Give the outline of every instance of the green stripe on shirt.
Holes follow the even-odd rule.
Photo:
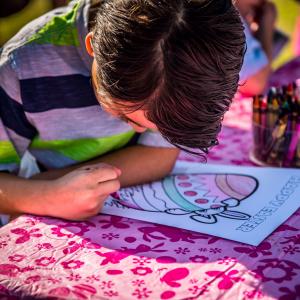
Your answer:
[[[63,15],[59,15],[55,16],[47,23],[35,34],[29,39],[29,42],[33,42],[39,44],[51,44],[59,46],[79,46],[78,32],[76,26],[75,22],[77,13],[80,6],[80,4],[76,3],[71,11]]]
[[[20,163],[20,159],[12,143],[8,141],[0,141],[0,162],[1,164]]]
[[[104,154],[111,151],[116,150],[125,146],[131,139],[135,133],[134,131],[130,131],[121,134],[100,138],[90,138],[71,140],[53,140],[49,141],[41,140],[37,137],[33,140],[29,148],[38,150],[40,149],[53,150],[59,152],[59,153],[76,161],[86,161]]]

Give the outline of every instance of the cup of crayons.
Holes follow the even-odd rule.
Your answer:
[[[266,96],[260,95],[253,97],[253,147],[250,153],[250,160],[259,165],[266,165],[282,167],[300,167],[300,85],[299,87],[300,80],[298,80],[286,86],[271,88]]]

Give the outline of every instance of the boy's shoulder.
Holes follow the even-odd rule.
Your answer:
[[[9,60],[13,62],[15,68],[18,69],[18,60],[26,58],[27,62],[31,60],[38,60],[42,61],[45,55],[46,63],[47,59],[53,57],[58,52],[58,56],[61,56],[60,51],[67,55],[73,52],[80,56],[84,56],[83,51],[82,47],[84,43],[85,34],[87,33],[88,11],[90,0],[76,1],[72,1],[66,6],[51,11],[32,21],[25,26],[11,39],[3,47],[1,55],[0,66],[7,63]]]

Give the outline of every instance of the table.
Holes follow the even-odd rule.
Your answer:
[[[7,295],[7,299],[17,299],[21,296],[31,298],[36,297],[47,299],[219,299],[264,299],[295,300],[300,298],[300,210],[299,210],[257,247],[198,233],[130,219],[106,215],[100,215],[83,222],[72,222],[44,217],[22,216],[0,229],[0,295]],[[220,136],[220,144],[209,154],[208,163],[251,165],[248,155],[251,144],[250,99],[235,101],[225,120],[225,125]],[[197,161],[197,159],[182,153],[178,159]]]

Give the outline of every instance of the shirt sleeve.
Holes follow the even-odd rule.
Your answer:
[[[259,41],[252,35],[248,26],[245,21],[243,21],[244,27],[244,31],[246,39],[246,43],[247,47],[244,58],[244,60],[239,76],[240,74],[240,80],[241,82],[246,80],[251,76],[258,72],[264,67],[268,64],[268,59]]]
[[[140,135],[139,139],[138,140],[138,144],[153,147],[174,148],[176,147],[167,141],[166,141],[159,132],[156,132],[148,130],[147,131]]]
[[[17,73],[13,66],[13,59],[1,55],[0,60],[0,171],[7,171],[13,173],[17,173],[19,169],[21,160],[31,141],[36,134],[36,130],[28,120],[23,109],[21,97],[20,86]]]

